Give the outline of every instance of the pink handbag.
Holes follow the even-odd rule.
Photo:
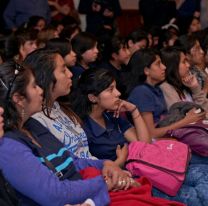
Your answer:
[[[148,178],[154,186],[163,192],[171,196],[175,196],[180,188],[185,178],[186,171],[190,158],[190,150],[187,145],[177,141],[171,140],[160,140],[151,144],[146,143],[137,141],[138,142],[133,142],[129,144],[129,152],[126,167],[134,176],[144,176]]]

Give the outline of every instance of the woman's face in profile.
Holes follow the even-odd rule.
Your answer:
[[[120,102],[120,98],[119,100],[121,93],[117,90],[116,86],[116,82],[114,81],[113,81],[110,86],[101,92],[96,98],[96,102],[98,106],[104,110],[106,110],[113,111],[117,109]]]
[[[188,60],[183,52],[181,52],[180,55],[180,60],[178,70],[179,68],[179,74],[181,79],[182,79],[188,75],[190,75],[190,65],[188,61]]]
[[[70,67],[75,66],[76,62],[77,57],[76,59],[76,53],[72,50],[71,49],[70,53],[67,54],[64,58],[64,60],[66,64],[66,66]]]
[[[0,137],[2,137],[4,133],[4,129],[3,128],[4,124],[3,113],[4,111],[2,107],[0,107]]]

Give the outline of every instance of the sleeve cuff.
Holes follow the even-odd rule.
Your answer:
[[[88,199],[83,203],[86,203],[90,205],[91,206],[95,206],[95,204],[93,200],[92,199]]]

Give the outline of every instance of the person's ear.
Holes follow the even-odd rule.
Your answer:
[[[147,76],[149,76],[150,69],[147,67],[145,67],[144,70],[144,74]]]
[[[188,61],[189,62],[190,62],[192,58],[192,54],[190,53],[188,53],[187,52],[186,57]]]
[[[93,104],[97,103],[97,97],[96,96],[92,94],[88,94],[88,98],[90,102],[95,103]]]
[[[165,41],[162,43],[164,48],[166,48],[168,45]]]
[[[21,95],[17,93],[14,93],[12,97],[13,102],[18,106],[22,108],[24,107],[25,97],[24,97]]]
[[[25,56],[24,45],[22,43],[19,48],[19,52],[23,58]]]
[[[128,40],[127,44],[128,42],[128,47],[131,48],[132,48],[134,44],[132,40]]]
[[[113,54],[111,55],[114,60],[117,60],[117,56],[119,56],[115,53],[111,53]]]

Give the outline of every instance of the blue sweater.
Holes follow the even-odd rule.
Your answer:
[[[87,198],[91,198],[95,203],[97,205],[102,206],[109,204],[109,197],[107,187],[102,177],[98,176],[94,178],[86,180],[79,179],[75,181],[70,180],[69,178],[62,181],[50,170],[44,165],[30,147],[14,138],[8,137],[8,135],[11,136],[11,132],[5,134],[4,138],[0,141],[0,167],[5,177],[10,183],[20,194],[22,205],[28,205],[61,206],[65,204],[76,204],[84,202]],[[80,159],[70,154],[70,156],[73,160],[73,164],[78,171],[88,166],[93,166],[101,170],[103,166],[103,161],[97,160],[92,160]],[[44,138],[48,138],[53,142],[55,137],[48,131],[48,137],[44,134]],[[15,130],[12,133],[13,136],[19,136],[21,133]],[[48,147],[48,149],[51,153],[50,157],[58,154],[54,152]],[[43,134],[42,130],[40,128],[40,134]]]

